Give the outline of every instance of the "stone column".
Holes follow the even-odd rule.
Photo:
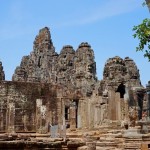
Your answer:
[[[146,86],[147,95],[148,99],[148,117],[150,117],[150,81],[148,81],[148,84]]]
[[[95,105],[95,109],[94,122],[94,128],[98,128],[100,124],[103,117],[101,111],[105,111],[101,109],[101,105],[102,106],[97,100],[97,103]],[[107,105],[105,104],[104,104],[105,106]],[[107,111],[107,110],[106,109],[106,111]],[[107,115],[107,114],[106,113],[106,115]]]
[[[44,134],[48,132],[48,124],[46,122],[46,112],[47,110],[45,105],[42,105],[42,99],[37,99],[36,102],[36,132],[42,134]]]
[[[98,115],[98,110],[101,108],[99,106],[95,104],[95,108],[94,121],[94,128],[97,128],[98,126],[98,121],[99,123],[98,119],[101,117]]]
[[[0,131],[5,131],[4,126],[4,122],[6,115],[4,117],[4,107],[5,107],[3,103],[0,103]]]
[[[115,99],[114,103],[116,103],[116,120],[121,120],[122,118],[121,104],[121,100],[123,99],[120,99],[120,93],[116,92],[118,93],[115,93]]]
[[[77,128],[81,128],[82,127],[81,118],[81,112],[82,108],[81,107],[81,102],[83,101],[79,100],[78,105],[78,110],[77,123]]]
[[[65,113],[65,100],[63,99],[61,99],[61,109],[62,121],[62,125],[65,126],[66,126]]]
[[[87,114],[88,106],[85,100],[86,99],[80,99],[78,106],[78,118],[79,116],[78,120],[80,121],[80,127],[82,128],[86,128],[87,126],[87,122],[88,120],[87,115],[89,117]]]
[[[57,110],[58,124],[58,131],[61,136],[62,132],[62,131],[66,125],[65,124],[65,119],[63,109],[63,105],[62,98],[60,97],[58,98],[56,99],[58,99],[57,104]],[[53,115],[53,114],[52,113],[52,115]]]
[[[85,100],[84,98],[82,101],[81,110],[82,108],[82,114],[81,112],[82,118],[81,116],[82,124],[82,128],[87,128],[88,124],[89,117],[87,112],[88,110],[88,104]]]
[[[81,121],[81,128],[85,127],[85,123],[84,118],[85,114],[84,116],[85,113],[84,102],[83,98],[81,101],[80,107]]]
[[[90,102],[93,101],[89,99],[88,102],[88,112],[87,112],[89,117],[88,118],[87,120],[89,120],[88,123],[88,127],[90,128],[94,128],[94,124],[95,114],[94,102]]]
[[[71,106],[70,107],[70,128],[73,129],[71,128],[76,128],[76,102],[72,102]]]
[[[135,94],[137,94],[138,108],[139,106],[138,113],[138,118],[139,120],[142,119],[143,105],[144,91],[145,90],[140,89],[136,91],[138,92]]]
[[[90,102],[88,98],[86,102],[87,107],[85,107],[86,111],[86,116],[89,116],[87,117],[86,117],[86,121],[87,127],[90,127],[91,121],[94,115],[93,115],[91,119],[91,114],[92,116],[91,111],[92,105],[91,100]]]
[[[58,124],[59,126],[63,124],[63,121],[62,117],[63,119],[62,108],[62,102],[61,98],[58,99],[57,108],[58,120]]]
[[[126,100],[124,101],[125,107],[125,118],[123,118],[127,121],[128,121],[129,115],[128,116],[129,112],[129,109],[128,100]]]
[[[84,101],[85,112],[84,116],[85,114],[84,119],[85,123],[84,127],[88,128],[89,126],[89,114],[88,110],[89,104],[88,106],[88,101]]]
[[[128,88],[126,88],[126,93],[124,94],[124,98],[125,112],[125,118],[124,118],[128,123],[129,115],[129,97]]]
[[[41,127],[41,119],[40,108],[42,105],[42,99],[37,99],[36,102],[36,132],[39,133],[40,133]]]
[[[15,121],[15,103],[11,102],[9,104],[8,102],[8,107],[7,114],[8,118],[7,119],[7,128],[8,126],[7,131],[9,133],[14,133],[15,131],[15,125],[14,127]]]
[[[108,102],[109,106],[108,105],[109,109],[109,119],[112,120],[116,120],[116,108],[115,95],[115,91],[112,91],[112,90],[108,92],[109,96],[109,98]]]

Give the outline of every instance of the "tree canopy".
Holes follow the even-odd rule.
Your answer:
[[[136,51],[144,51],[144,57],[147,57],[150,62],[150,19],[146,18],[147,19],[144,19],[142,23],[138,25],[133,27],[133,31],[135,31],[134,38],[138,38],[139,40],[139,44],[136,48]]]
[[[138,38],[139,40],[139,44],[136,48],[136,51],[144,51],[144,57],[147,57],[150,62],[150,19],[148,18],[147,18],[143,20],[141,24],[138,25],[133,27],[133,31],[136,33],[132,36],[134,36],[134,38]],[[144,0],[147,2],[142,4],[145,5],[147,5],[149,9],[150,4],[150,0]]]

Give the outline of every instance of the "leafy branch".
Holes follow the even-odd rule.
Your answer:
[[[136,47],[136,51],[144,51],[144,57],[147,57],[150,62],[150,19],[146,18],[147,19],[144,19],[142,23],[138,25],[133,27],[133,31],[135,31],[135,34],[133,36],[134,38],[138,38],[140,42],[139,41],[139,45]]]

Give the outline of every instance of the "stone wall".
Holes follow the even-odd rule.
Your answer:
[[[5,82],[7,81],[0,83],[0,112],[1,110],[0,117],[0,132],[7,132],[11,133],[16,132],[38,132],[43,133],[43,132],[47,133],[48,131],[48,124],[52,121],[52,117],[51,112],[56,112],[55,118],[53,117],[54,118],[53,123],[57,122],[57,105],[56,90],[54,86],[53,87],[49,84],[34,83],[18,82]]]

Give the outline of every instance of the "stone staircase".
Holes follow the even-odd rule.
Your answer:
[[[136,150],[134,149],[139,150],[141,150],[142,138],[138,137],[133,137],[135,138],[125,138],[125,140],[124,144],[125,142],[124,146],[124,150]]]

